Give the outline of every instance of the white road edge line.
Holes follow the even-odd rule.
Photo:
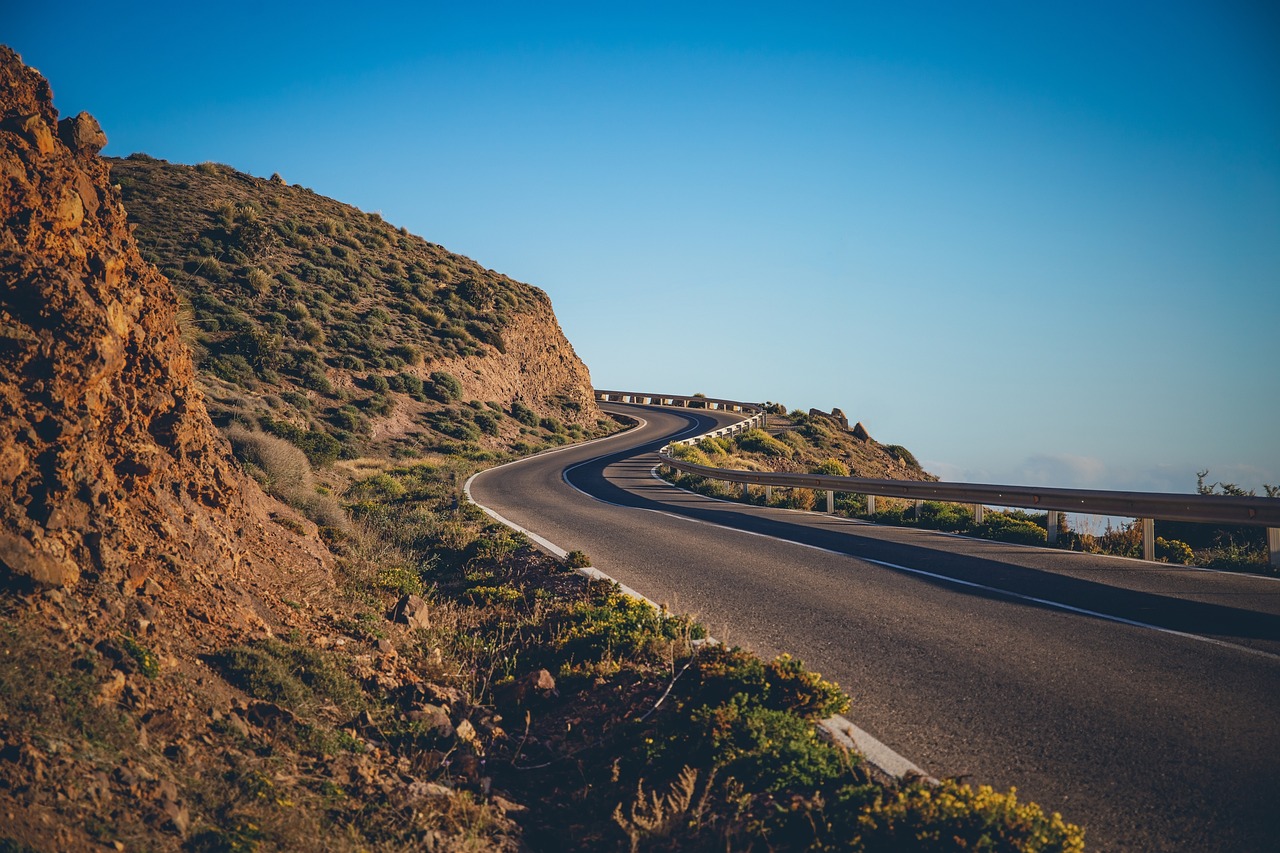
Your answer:
[[[836,715],[818,723],[836,743],[859,752],[869,762],[883,772],[895,778],[911,775],[918,776],[933,784],[937,781],[916,765],[843,716]],[[498,522],[527,536],[546,550],[563,560],[569,552],[549,540],[506,518],[475,500],[471,492],[471,484],[480,474],[524,461],[532,457],[526,457],[474,473],[464,484],[463,491],[468,501]],[[655,609],[665,612],[666,608],[594,567],[588,566],[576,570],[588,578],[614,583],[624,593],[645,602]],[[569,471],[593,460],[587,460],[562,472],[562,480],[573,489],[595,500],[614,506],[623,506],[593,497],[566,480]],[[605,440],[613,435],[590,441],[545,451],[545,455]],[[648,422],[637,416],[640,428]]]
[[[888,568],[953,584],[981,590],[1067,612],[1083,615],[1133,627],[1141,628],[1234,650],[1280,662],[1280,655],[1214,638],[1181,631],[1049,600],[910,567],[856,555],[767,534],[719,525],[706,521],[655,510],[644,510],[655,512],[692,523],[703,524],[752,536],[756,536],[850,559],[859,560]],[[700,494],[671,484],[657,474],[658,465],[650,470],[651,477],[677,490],[696,495]],[[738,502],[699,495],[710,500],[733,504]],[[849,520],[856,524],[868,524],[855,520]]]

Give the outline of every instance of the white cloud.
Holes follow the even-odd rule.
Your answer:
[[[1028,457],[1013,469],[1013,484],[1065,488],[1106,488],[1111,474],[1105,462],[1099,458],[1067,454],[1037,454]]]

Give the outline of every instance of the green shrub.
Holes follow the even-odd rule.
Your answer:
[[[249,363],[242,355],[237,354],[231,355],[222,354],[211,357],[206,366],[214,375],[223,380],[247,389],[256,387],[258,377],[257,373]]]
[[[1269,566],[1269,552],[1265,546],[1261,547],[1251,544],[1242,544],[1230,538],[1210,549],[1196,553],[1196,564],[1223,571],[1233,571],[1256,572],[1275,574],[1275,570]]]
[[[673,444],[670,448],[670,455],[676,459],[693,464],[710,467],[714,467],[714,463],[709,459],[705,453],[696,446],[684,444]]]
[[[414,569],[398,564],[379,567],[374,575],[374,584],[376,588],[400,596],[412,594],[419,595],[423,593],[424,589],[421,576]]]
[[[752,789],[774,793],[814,790],[844,775],[847,765],[844,751],[819,739],[814,725],[796,714],[760,706],[745,695],[740,694],[723,705],[698,708],[691,716],[690,724],[698,731],[700,742],[689,745],[692,756],[705,750],[712,765]]]
[[[919,463],[911,452],[901,445],[892,444],[890,445],[884,445],[883,449],[896,458],[900,460],[910,467],[915,468],[920,468]]]
[[[460,381],[450,373],[443,371],[435,371],[430,374],[430,387],[427,391],[428,395],[439,401],[447,403],[461,399],[463,390]]]
[[[523,593],[517,588],[509,584],[497,584],[499,585],[476,586],[468,590],[467,595],[477,603],[483,605],[512,604],[523,599]]]
[[[791,447],[759,429],[749,429],[736,435],[735,440],[737,445],[744,451],[758,453],[769,456],[788,458],[794,455]]]
[[[1009,514],[996,512],[987,512],[984,523],[973,532],[983,537],[1000,541],[1031,545],[1042,545],[1046,543],[1046,530],[1032,521]]]
[[[925,501],[921,506],[919,524],[923,527],[953,532],[961,531],[970,529],[972,525],[972,512],[968,507],[956,504],[932,501]]]
[[[531,408],[519,401],[514,401],[511,405],[511,415],[519,422],[528,426],[537,426],[539,421],[537,413]]]
[[[830,476],[841,476],[845,477],[850,476],[849,469],[846,464],[839,460],[834,458],[828,458],[811,470],[811,473]]]
[[[330,464],[338,458],[342,445],[338,440],[324,432],[316,430],[304,430],[288,422],[274,419],[267,415],[258,420],[264,430],[287,440],[302,450],[313,465],[318,466]]]
[[[701,628],[686,617],[678,616],[657,610],[647,603],[623,593],[613,586],[593,595],[591,600],[577,604],[570,611],[571,623],[558,641],[564,655],[570,658],[598,659],[604,653],[623,658],[647,654],[658,645],[684,637],[700,637],[705,635]]]
[[[492,413],[486,412],[479,412],[474,415],[474,421],[477,427],[484,433],[491,436],[495,436],[499,435],[499,418]]]
[[[314,707],[325,699],[352,710],[359,704],[360,690],[356,683],[334,665],[328,657],[319,651],[289,644],[276,640],[262,640],[229,648],[212,655],[212,660],[229,682],[255,698],[277,703],[287,708],[294,709]]]
[[[888,506],[881,506],[871,518],[875,523],[901,526],[910,522],[907,516],[907,510],[900,506],[894,505]],[[865,499],[862,505],[865,509]]]
[[[785,430],[778,435],[777,439],[790,447],[795,451],[800,452],[810,449],[811,445],[809,443],[801,433],[795,430]]]
[[[1008,851],[1012,853],[1084,853],[1084,832],[1077,826],[1064,822],[1059,814],[1046,815],[1038,805],[1018,803],[1015,789],[1003,794],[985,785],[976,789],[950,778],[936,785],[917,780],[889,789],[863,784],[845,785],[835,795],[824,813],[830,822],[828,839],[834,844],[856,838],[862,850],[957,850]]]
[[[121,638],[124,649],[137,664],[141,673],[148,679],[156,678],[160,670],[159,658],[154,652],[138,643],[132,636],[126,635]]]
[[[329,416],[329,420],[339,429],[354,433],[362,433],[367,432],[369,425],[368,419],[357,409],[349,403],[333,411]]]
[[[357,482],[348,487],[346,494],[348,498],[354,501],[372,500],[384,503],[397,500],[405,496],[406,488],[398,478],[386,472],[380,472]]]
[[[1190,565],[1194,560],[1194,554],[1189,545],[1179,540],[1167,540],[1162,537],[1157,537],[1155,541],[1156,556],[1158,560],[1175,564]]]

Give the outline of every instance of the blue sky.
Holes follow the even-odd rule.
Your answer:
[[[273,172],[386,219],[550,293],[565,330],[600,387],[693,392],[844,410],[883,442],[904,444],[945,479],[1187,492],[1198,468],[1251,488],[1280,479],[1280,11],[1263,2],[778,4],[365,4],[130,5],[63,2],[8,10],[0,36],[50,79],[61,112],[92,111],[109,135],[108,154],[146,153],[177,162],[219,161],[263,177]]]

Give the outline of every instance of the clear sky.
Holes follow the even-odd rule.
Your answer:
[[[0,38],[50,79],[59,111],[97,115],[117,156],[139,151],[176,162],[218,161],[263,177],[273,173],[364,209],[550,293],[563,326],[599,387],[705,394],[844,410],[883,442],[904,444],[944,479],[1189,492],[1197,469],[1251,488],[1280,481],[1280,18],[1275,3],[1222,0],[1148,2],[724,3],[107,4],[17,3],[0,15]]]

